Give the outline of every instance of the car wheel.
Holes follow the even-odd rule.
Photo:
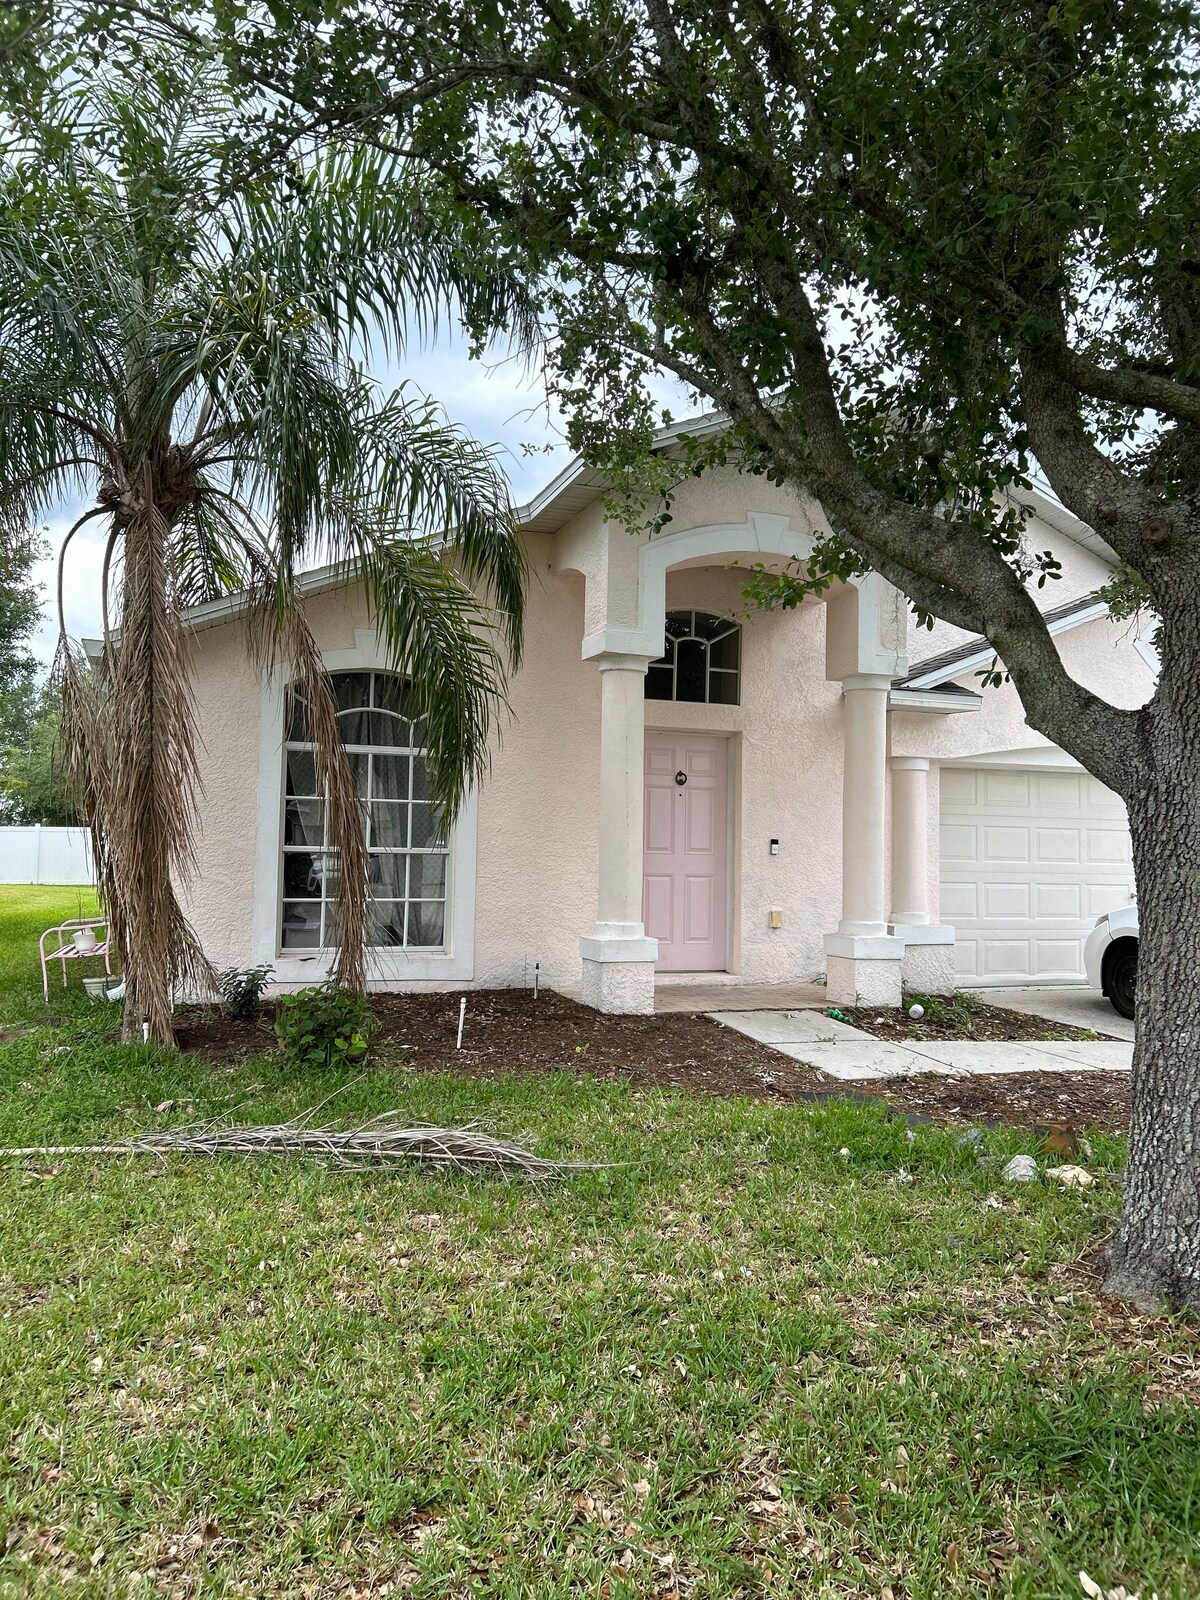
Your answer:
[[[1127,1019],[1133,1020],[1135,1009],[1135,992],[1138,952],[1137,942],[1131,939],[1122,939],[1113,949],[1106,964],[1105,975],[1105,988],[1111,1003],[1118,1014]]]

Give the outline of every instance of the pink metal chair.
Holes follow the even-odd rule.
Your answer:
[[[111,943],[109,927],[106,918],[93,919],[73,919],[45,931],[40,937],[39,948],[43,981],[44,1000],[48,1004],[48,981],[49,963],[56,961],[61,963],[63,988],[67,987],[66,962],[103,956],[106,974],[111,975],[110,952]],[[75,943],[75,933],[85,929],[93,930],[96,940],[95,944],[81,948]],[[56,938],[56,947],[48,949],[46,942]]]

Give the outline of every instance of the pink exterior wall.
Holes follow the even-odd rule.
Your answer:
[[[548,539],[529,540],[531,570],[524,669],[510,683],[511,716],[502,723],[490,775],[479,793],[475,971],[477,984],[520,984],[540,959],[544,982],[565,983],[577,976],[579,935],[594,920],[599,687],[596,669],[581,660],[582,585],[576,576],[554,571]],[[246,654],[244,624],[234,620],[195,635],[193,649],[203,797],[197,854],[200,869],[185,894],[185,907],[206,951],[218,967],[251,963],[259,770],[260,678]],[[308,621],[322,651],[352,647],[355,629],[371,626],[360,588],[351,586],[309,597]],[[282,784],[281,755],[275,751],[266,782]]]
[[[580,658],[583,631],[583,584],[577,575],[555,571],[552,539],[538,538],[528,541],[532,579],[528,599],[525,660],[510,689],[513,715],[495,751],[490,778],[481,788],[479,800],[475,975],[481,987],[532,984],[534,962],[540,962],[542,982],[560,986],[578,983],[580,936],[589,931],[596,914],[597,818],[600,683],[596,668]]]
[[[546,985],[576,987],[580,976],[579,940],[596,920],[600,673],[580,656],[583,637],[605,623],[594,596],[608,590],[625,606],[641,539],[599,546],[600,513],[594,506],[556,536],[531,536],[526,662],[511,684],[512,717],[503,727],[478,804],[474,985],[528,985],[537,961]],[[647,726],[727,734],[731,742],[731,969],[757,982],[809,979],[824,970],[822,937],[837,927],[841,895],[842,689],[825,677],[826,605],[810,601],[794,612],[748,613],[740,592],[744,576],[720,563],[669,572],[666,605],[742,616],[742,703],[736,707],[646,704]],[[219,966],[251,963],[262,686],[246,655],[243,624],[236,619],[195,635],[192,645],[205,791],[198,842],[199,874],[187,894],[188,912],[210,958]],[[930,851],[934,913],[937,893],[937,761],[1047,745],[1027,726],[1015,690],[985,690],[982,711],[949,716],[902,711],[891,715],[891,754],[931,757]],[[751,512],[788,512],[796,529],[820,527],[819,509],[763,481],[728,472],[685,485],[676,502],[673,528],[745,523]],[[1150,694],[1154,679],[1134,649],[1129,626],[1098,622],[1059,636],[1058,645],[1071,673],[1120,704],[1138,704]],[[369,621],[357,586],[312,596],[309,620],[322,650],[348,649]],[[1047,531],[1046,542],[1065,550],[1077,593],[1097,586],[1094,558]],[[954,641],[951,634],[913,633],[910,658],[930,656]],[[581,572],[560,570],[561,553],[573,537],[585,549],[588,598]],[[271,751],[263,781],[279,792],[279,751]],[[771,909],[783,912],[779,930],[768,926]],[[780,854],[769,855],[771,838],[780,839]]]
[[[183,889],[183,907],[216,969],[251,965],[251,922],[255,878],[257,790],[259,762],[259,680],[246,655],[244,623],[235,621],[193,636],[190,653],[193,666],[198,734],[198,761],[203,792],[198,809],[195,876]]]
[[[579,981],[579,939],[595,922],[600,674],[579,656],[584,622],[581,580],[554,570],[550,539],[532,539],[525,661],[509,688],[513,716],[504,725],[479,799],[474,982],[480,986],[526,984],[539,961],[543,983],[573,986]],[[824,679],[824,607],[813,603],[793,613],[753,613],[743,619],[743,705],[734,707],[647,704],[647,725],[729,733],[734,790],[732,947],[735,966],[768,982],[822,970],[821,938],[840,895],[840,686]],[[259,769],[259,679],[245,652],[244,626],[235,620],[195,636],[193,647],[204,795],[198,844],[199,871],[185,898],[190,919],[217,966],[250,964]],[[744,614],[739,574],[711,568],[670,575],[668,605]],[[322,649],[346,649],[369,619],[354,587],[310,598],[309,621]],[[768,928],[770,909],[783,910],[783,927]],[[781,855],[769,856],[771,837],[781,839]],[[281,782],[278,755],[269,781]]]

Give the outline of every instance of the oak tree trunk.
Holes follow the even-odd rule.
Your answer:
[[[1200,1308],[1200,694],[1177,682],[1160,685],[1144,771],[1151,771],[1127,796],[1138,897],[1139,941],[1131,1127],[1122,1218],[1110,1250],[1107,1289],[1147,1310],[1168,1306]]]

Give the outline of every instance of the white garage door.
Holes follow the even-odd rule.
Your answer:
[[[1128,901],[1134,884],[1124,803],[1086,773],[948,767],[941,771],[941,859],[940,920],[956,929],[956,970],[963,986],[1070,983],[1084,978],[1083,944],[1098,915]]]

